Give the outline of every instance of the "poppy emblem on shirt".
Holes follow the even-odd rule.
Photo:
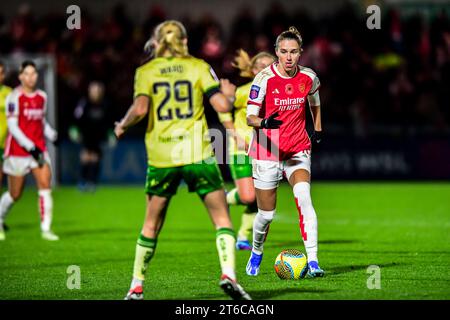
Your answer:
[[[301,83],[300,85],[299,83],[299,89],[301,93],[304,93],[305,91],[305,83]]]
[[[293,85],[291,84],[287,84],[285,87],[285,93],[289,95],[293,94]]]
[[[258,97],[260,89],[260,87],[255,85],[252,85],[250,92],[249,98],[250,97],[252,99],[256,99]]]

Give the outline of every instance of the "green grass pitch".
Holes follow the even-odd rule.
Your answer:
[[[289,185],[282,184],[278,192],[277,216],[272,224],[267,241],[260,275],[256,278],[245,276],[245,266],[249,255],[246,251],[237,252],[238,279],[255,299],[450,299],[450,183],[334,183],[314,182],[312,188],[313,201],[319,218],[319,259],[327,275],[322,279],[279,280],[273,269],[274,258],[282,249],[295,248],[304,251],[298,228],[298,217]],[[0,299],[122,299],[129,288],[136,240],[143,221],[145,201],[142,187],[100,187],[95,194],[83,194],[71,187],[60,187],[54,191],[54,230],[62,239],[58,242],[51,243],[40,239],[36,192],[34,188],[28,188],[23,197],[10,213],[7,220],[10,230],[5,241],[0,244]],[[226,299],[218,286],[220,273],[215,244],[215,232],[204,208],[197,196],[180,187],[177,196],[172,199],[164,228],[160,236],[155,256],[150,265],[145,290],[145,299]],[[71,265],[78,265],[81,271],[81,289],[67,289],[67,268]],[[369,275],[367,268],[371,265],[380,266],[382,288],[369,290],[367,286]],[[238,228],[243,207],[232,207],[231,212],[234,225]]]

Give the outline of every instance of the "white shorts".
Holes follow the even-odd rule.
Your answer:
[[[278,187],[279,183],[283,178],[283,172],[288,180],[294,171],[301,169],[311,172],[311,154],[309,150],[305,150],[298,153],[288,160],[280,161],[262,160],[252,159],[252,164],[254,184],[255,188],[266,190],[269,190]]]
[[[38,167],[38,163],[32,156],[24,157],[13,156],[9,156],[4,158],[3,165],[3,172],[8,175],[13,176],[24,176],[28,174],[31,170]],[[48,152],[44,152],[44,159],[47,164],[51,167],[51,161]]]

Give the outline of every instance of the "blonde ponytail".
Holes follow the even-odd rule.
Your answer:
[[[177,57],[185,57],[189,56],[188,47],[184,40],[187,39],[187,33],[185,28],[179,21],[173,20],[168,20],[158,25],[155,29],[154,33],[152,37],[146,44],[145,48],[150,49],[154,51],[153,53],[155,57],[160,57],[164,55],[169,52],[170,56]]]
[[[247,78],[254,78],[253,68],[258,60],[259,59],[264,57],[268,57],[275,61],[275,57],[271,54],[267,52],[261,52],[251,58],[245,50],[239,49],[232,65],[234,67],[240,70],[240,76]]]
[[[240,76],[242,77],[249,78],[253,78],[252,67],[252,62],[250,57],[246,51],[242,49],[237,50],[237,54],[234,59],[234,62],[232,62],[232,66],[240,70]]]

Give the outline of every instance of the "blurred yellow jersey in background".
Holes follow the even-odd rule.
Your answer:
[[[149,165],[162,168],[181,166],[201,161],[213,155],[204,110],[203,95],[210,97],[219,91],[219,82],[213,70],[205,61],[192,57],[179,58],[175,57],[158,57],[137,68],[135,76],[134,91],[134,97],[145,95],[149,97],[150,101],[149,120],[145,140]]]
[[[237,134],[249,144],[252,136],[253,128],[247,125],[247,117],[246,115],[247,103],[252,82],[250,82],[237,88],[235,96],[236,96],[233,113],[219,113],[219,118],[220,122],[230,121],[234,121],[234,126]],[[234,139],[229,139],[228,144],[229,144],[228,151],[230,155],[240,154],[244,154],[247,152],[239,145],[239,149]]]
[[[4,149],[7,132],[7,128],[6,109],[6,98],[12,90],[13,89],[9,87],[4,85],[0,85],[0,149]]]

